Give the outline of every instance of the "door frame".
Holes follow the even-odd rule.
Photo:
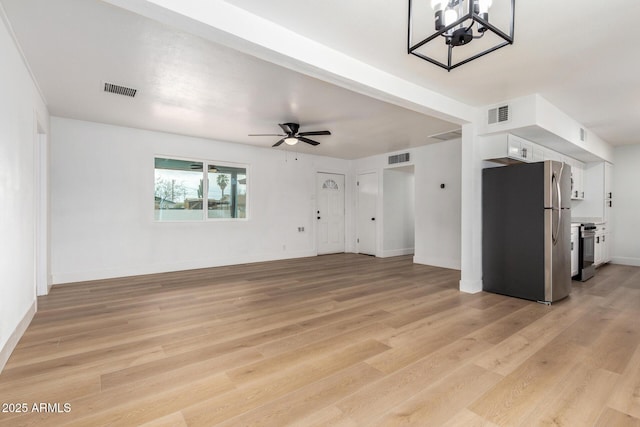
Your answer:
[[[347,188],[349,188],[349,175],[343,171],[322,169],[322,170],[315,170],[313,183],[314,187],[314,197],[313,212],[314,236],[314,244],[316,256],[321,255],[325,253],[320,253],[319,248],[320,243],[319,234],[320,229],[319,228],[317,219],[318,200],[319,196],[318,179],[318,175],[321,174],[338,175],[343,176],[344,185],[343,186],[343,252],[348,252],[347,243]]]
[[[35,221],[34,232],[35,240],[34,244],[35,282],[35,292],[36,296],[48,295],[51,288],[50,243],[50,182],[49,178],[50,162],[50,146],[47,132],[38,119],[35,113],[34,155],[34,205],[35,209],[34,216]]]
[[[375,206],[375,213],[376,223],[374,228],[375,232],[374,239],[374,252],[373,256],[378,257],[380,253],[379,247],[380,243],[380,239],[379,238],[383,223],[383,219],[380,210],[381,204],[379,203],[380,199],[380,175],[376,169],[369,170],[365,170],[356,172],[354,187],[355,187],[355,213],[354,217],[355,227],[355,253],[360,254],[359,233],[359,221],[358,221],[360,209],[359,184],[359,177],[362,175],[371,174],[375,175],[377,188]]]

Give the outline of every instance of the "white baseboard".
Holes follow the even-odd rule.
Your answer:
[[[626,257],[613,257],[611,261],[611,263],[631,266],[636,266],[640,267],[640,258]]]
[[[208,260],[198,260],[171,264],[151,265],[100,270],[67,272],[59,272],[53,274],[53,284],[56,285],[88,281],[162,273],[216,267],[250,263],[309,257],[318,255],[315,251],[303,251],[294,253],[284,253],[276,255],[268,254],[247,256],[240,258],[236,258]]]
[[[11,354],[22,336],[31,322],[36,312],[36,301],[34,301],[21,320],[18,324],[16,328],[12,333],[4,346],[0,351],[0,373],[2,372]]]
[[[460,280],[459,284],[459,288],[461,292],[473,294],[481,292],[483,289],[483,284],[482,280]]]
[[[461,263],[459,259],[442,258],[432,257],[423,258],[414,256],[414,263],[445,268],[459,270],[461,270]]]
[[[410,255],[414,253],[414,248],[412,247],[410,248],[399,249],[391,250],[387,250],[383,251],[381,256],[379,257],[382,258],[400,256],[406,255]]]

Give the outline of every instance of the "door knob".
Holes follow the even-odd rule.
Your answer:
[[[375,218],[371,218],[372,221],[375,221]]]
[[[319,216],[317,216],[317,219],[319,220],[322,218]]]

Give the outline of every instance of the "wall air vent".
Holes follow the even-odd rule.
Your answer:
[[[462,137],[462,132],[461,128],[456,130],[450,131],[438,134],[428,136],[430,137],[428,138],[438,139],[436,140],[446,141],[456,139],[458,139]]]
[[[134,97],[139,90],[135,89],[106,82],[104,84],[104,92],[108,92],[111,93],[130,97]]]
[[[410,160],[410,153],[406,152],[408,153],[405,153],[394,155],[388,157],[388,163],[389,165],[407,162]]]
[[[488,110],[488,124],[492,124],[508,122],[510,119],[510,109],[508,105],[506,105],[493,108]]]

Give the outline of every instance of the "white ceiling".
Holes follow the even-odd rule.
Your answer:
[[[269,147],[278,138],[246,136],[250,133],[279,133],[278,123],[292,121],[301,123],[301,131],[329,129],[334,135],[316,137],[322,144],[315,148],[298,143],[297,150],[342,158],[357,158],[435,142],[427,136],[453,129],[456,125],[376,100],[252,57],[98,0],[0,0],[20,45],[53,115]],[[537,92],[612,145],[636,143],[640,116],[640,88],[634,84],[640,71],[640,54],[633,37],[624,36],[634,28],[634,16],[639,16],[640,2],[616,0],[604,2],[541,0],[516,3],[515,43],[449,73],[406,53],[407,0],[372,2],[363,0],[307,2],[296,0],[226,0],[233,4],[385,71],[471,105],[485,105]],[[101,92],[104,80],[141,90],[134,100]]]

